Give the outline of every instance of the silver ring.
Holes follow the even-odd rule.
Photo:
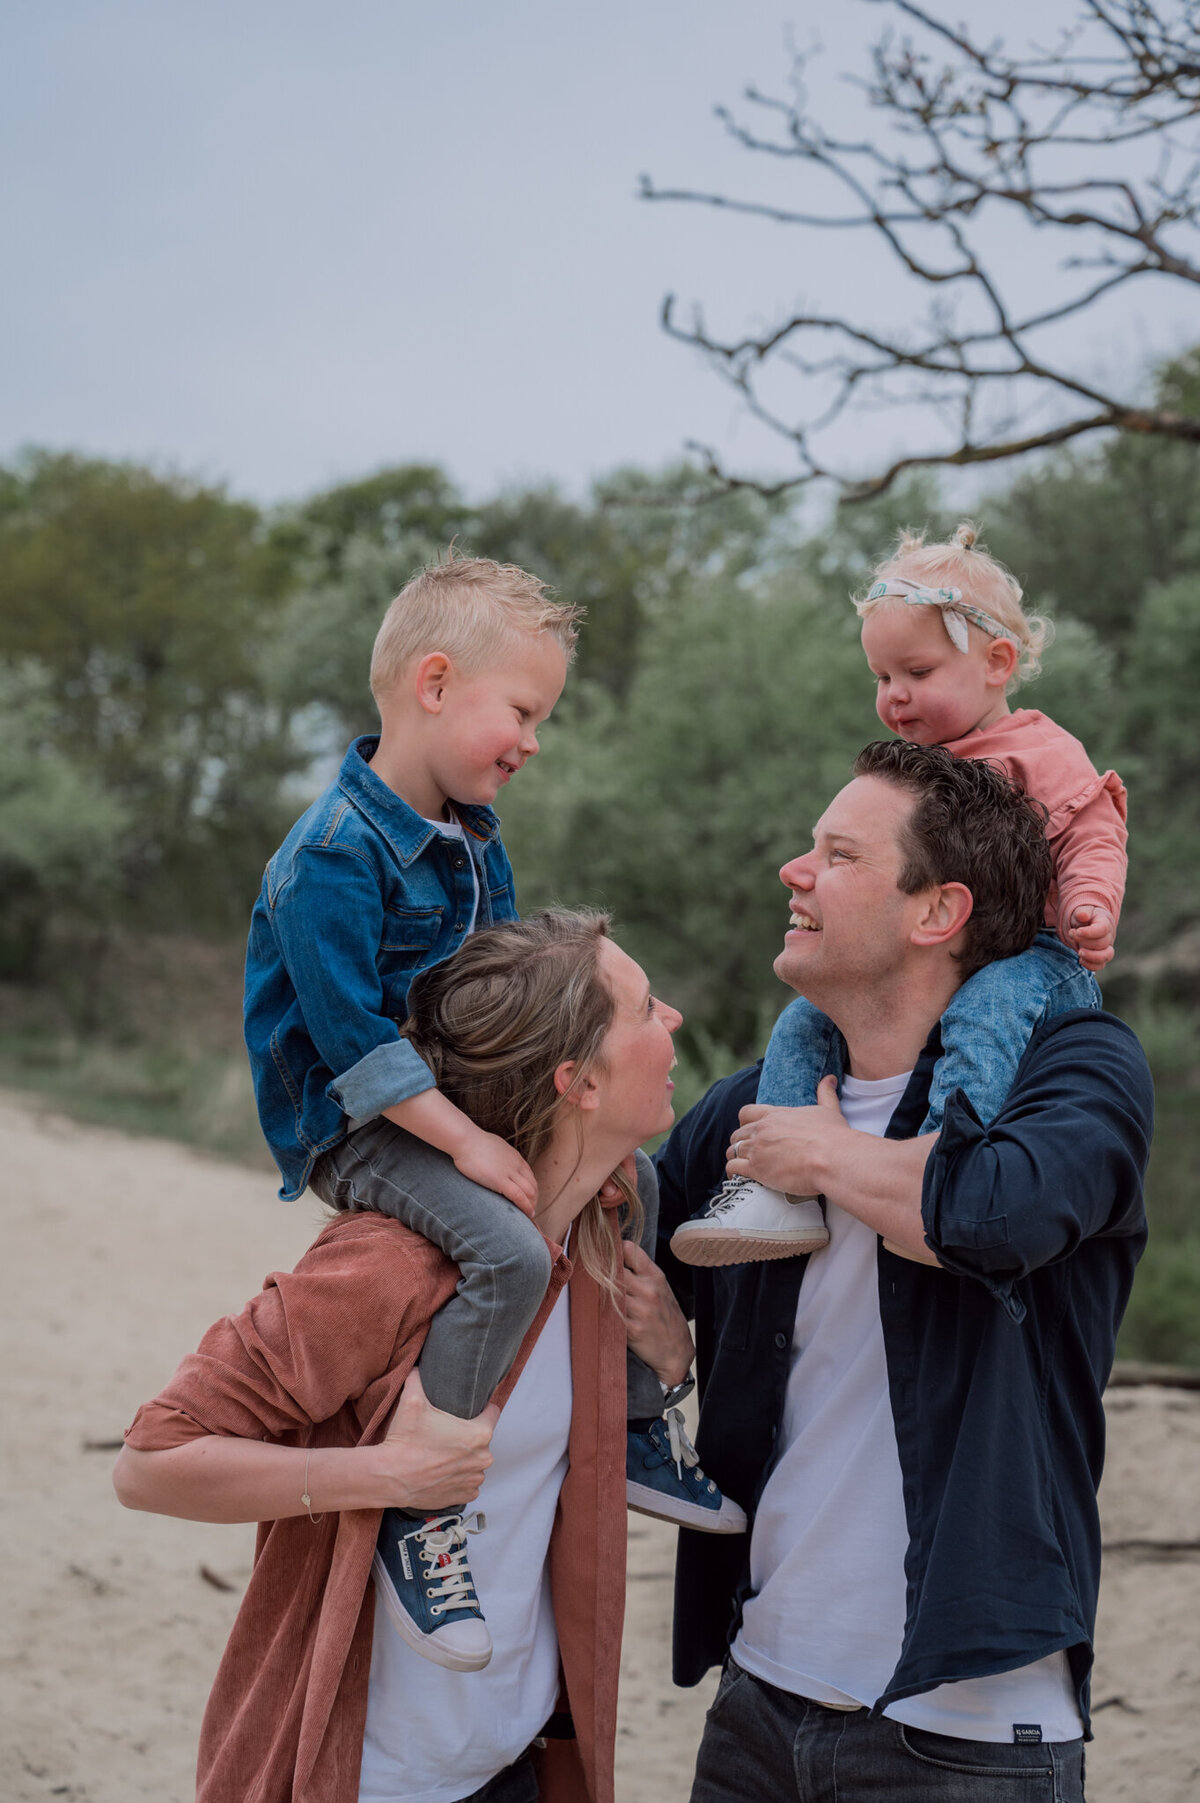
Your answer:
[[[739,1140],[735,1142],[734,1149],[734,1154],[736,1159],[740,1160],[744,1157],[743,1148],[743,1142]]]

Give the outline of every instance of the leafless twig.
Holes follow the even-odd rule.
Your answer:
[[[700,351],[760,422],[789,442],[797,472],[772,485],[732,474],[712,447],[694,446],[716,491],[750,487],[768,495],[829,478],[847,500],[880,494],[908,469],[993,463],[1108,429],[1200,443],[1200,418],[1090,380],[1073,367],[1063,329],[1129,285],[1155,277],[1200,288],[1200,0],[1078,0],[1077,17],[1051,46],[1013,54],[999,41],[983,42],[910,0],[863,0],[901,15],[901,32],[886,28],[870,50],[870,75],[856,82],[880,124],[868,136],[844,137],[826,129],[809,105],[806,54],[797,55],[789,100],[749,90],[745,97],[758,129],[720,108],[717,115],[743,149],[794,164],[803,202],[795,208],[642,180],[644,198],[707,206],[806,231],[866,232],[884,247],[910,290],[932,290],[919,323],[898,327],[801,307],[764,333],[726,339],[709,331],[700,312],[682,321],[674,295],[664,301],[661,324],[670,336]],[[824,434],[847,410],[916,401],[954,420],[954,437],[867,474],[838,466],[823,449]],[[1005,253],[994,228],[1012,223],[1031,236],[1036,300],[1028,300],[1030,260]],[[799,383],[801,414],[777,396],[781,378]]]

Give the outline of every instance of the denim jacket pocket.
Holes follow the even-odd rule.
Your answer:
[[[411,975],[438,942],[444,910],[439,907],[411,909],[388,906],[384,912],[380,952],[387,955],[389,969],[403,969]]]

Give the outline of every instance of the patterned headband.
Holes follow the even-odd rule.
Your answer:
[[[933,606],[941,610],[943,621],[951,641],[960,652],[968,652],[967,622],[975,624],[992,637],[1008,639],[1020,648],[1021,642],[1018,636],[989,615],[964,599],[960,590],[946,587],[932,588],[894,576],[874,584],[864,599],[868,602],[889,598],[897,598],[913,605]]]

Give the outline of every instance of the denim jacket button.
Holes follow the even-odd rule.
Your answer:
[[[454,929],[456,933],[462,933],[464,929],[462,922],[456,922]]]

